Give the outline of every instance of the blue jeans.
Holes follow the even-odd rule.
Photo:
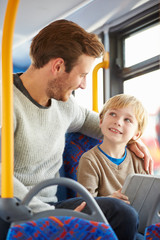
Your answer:
[[[114,198],[106,197],[96,197],[95,199],[102,210],[104,214],[112,228],[115,232],[119,240],[140,240],[144,239],[143,235],[137,234],[139,221],[138,219],[138,215],[135,209],[133,208],[129,205],[120,200]],[[82,198],[72,198],[74,199],[65,200],[54,204],[56,208],[59,208],[74,209],[81,204],[80,203],[84,201]],[[82,212],[90,214],[90,210],[88,206],[86,206]]]

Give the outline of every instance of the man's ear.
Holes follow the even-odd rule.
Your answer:
[[[52,68],[51,68],[53,73],[55,74],[56,73],[60,73],[61,71],[65,71],[65,69],[64,60],[61,58],[56,58],[57,59],[53,59],[51,62],[51,64]]]

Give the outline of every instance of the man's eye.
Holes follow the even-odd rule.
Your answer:
[[[80,77],[83,78],[87,76],[87,74],[81,74]]]

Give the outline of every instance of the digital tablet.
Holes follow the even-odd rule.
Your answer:
[[[139,231],[140,233],[144,233],[146,227],[152,224],[154,224],[160,222],[160,176],[147,175],[139,174],[130,174],[126,179],[124,184],[122,188],[122,193],[123,193],[128,196],[131,205],[136,209],[139,214],[139,221],[140,219],[139,227]]]

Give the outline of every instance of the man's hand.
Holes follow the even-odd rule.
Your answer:
[[[86,202],[82,202],[75,210],[74,208],[74,211],[81,212],[84,208],[86,206]]]
[[[144,160],[144,167],[145,171],[151,173],[149,174],[153,174],[153,160],[151,156],[149,151],[143,142],[139,139],[134,143],[130,144],[127,146],[131,151],[135,153],[137,157],[145,159]]]
[[[109,195],[109,197],[116,198],[121,200],[128,204],[130,204],[130,203],[127,196],[121,193],[121,190],[123,189],[120,189],[116,191],[111,195]]]

